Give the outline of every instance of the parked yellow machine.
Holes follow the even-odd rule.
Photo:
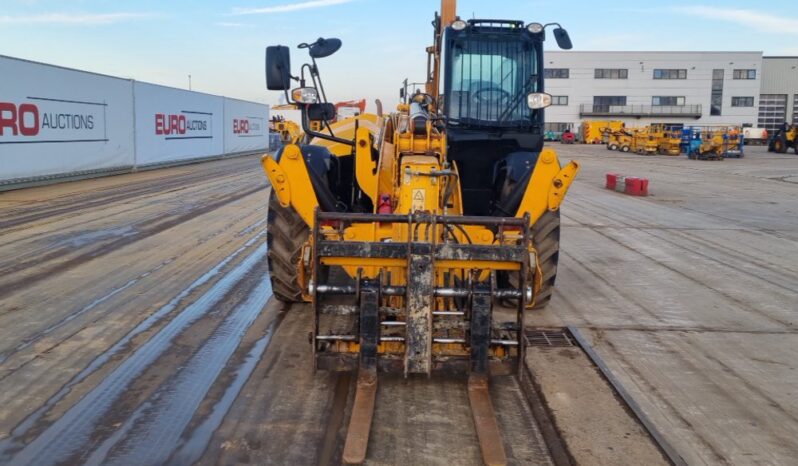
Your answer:
[[[742,145],[740,128],[736,127],[714,127],[705,129],[702,132],[701,143],[697,150],[697,157],[704,159],[721,159],[729,157],[742,157]]]
[[[640,155],[656,155],[659,149],[659,139],[656,134],[650,131],[650,127],[645,127],[641,128],[636,128],[632,130],[631,147],[631,151]]]
[[[561,166],[554,150],[543,146],[544,108],[551,104],[551,96],[543,92],[543,48],[545,25],[503,20],[459,20],[455,14],[455,0],[443,0],[434,21],[434,45],[427,49],[431,72],[424,91],[405,97],[394,114],[383,116],[365,114],[327,126],[335,111],[325,97],[316,61],[338,51],[341,41],[324,38],[298,47],[309,50],[312,66],[301,66],[300,76],[292,76],[288,46],[267,47],[267,88],[281,91],[302,110],[303,129],[314,144],[287,144],[273,156],[264,156],[261,163],[272,185],[268,222],[269,265],[274,296],[286,302],[310,301],[313,309],[312,351],[315,368],[359,372],[356,392],[343,458],[347,464],[364,461],[376,389],[377,369],[402,373],[463,372],[469,374],[469,396],[485,463],[504,464],[506,459],[487,388],[488,375],[513,374],[524,360],[523,320],[527,309],[544,306],[551,299],[557,270],[560,225],[559,208],[579,168],[575,161]],[[561,48],[572,48],[568,34],[557,24],[552,33]],[[493,314],[494,304],[508,299],[514,302],[513,312]],[[324,121],[325,131],[313,131],[310,120]],[[293,80],[300,85],[288,93]],[[448,76],[442,88],[440,76]]]
[[[589,120],[583,122],[580,126],[580,142],[587,144],[595,144],[606,143],[606,134],[609,132],[614,132],[623,129],[625,125],[622,121],[610,120]]]
[[[618,150],[622,152],[629,152],[631,148],[633,136],[632,130],[624,127],[621,130],[606,132],[607,144],[607,150]]]
[[[655,136],[657,140],[657,152],[662,155],[668,155],[675,156],[681,154],[681,132],[677,129],[671,128],[661,124],[654,124],[649,126],[649,132]]]
[[[768,150],[771,152],[782,153],[786,153],[789,148],[792,148],[797,155],[798,153],[798,125],[791,125],[785,124],[777,130],[769,142]]]
[[[292,121],[284,119],[283,117],[275,116],[269,121],[269,128],[271,132],[279,133],[282,144],[292,143],[297,144],[302,138],[302,131],[298,124]]]

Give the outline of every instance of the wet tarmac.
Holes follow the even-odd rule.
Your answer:
[[[311,315],[306,305],[285,309],[272,300],[266,268],[265,223],[268,188],[255,156],[0,193],[0,464],[338,464],[353,388],[349,376],[312,372],[307,341]],[[547,310],[528,317],[532,326],[577,325],[665,436],[691,464],[790,464],[798,455],[798,339],[798,186],[789,178],[798,176],[798,157],[751,150],[745,159],[710,162],[611,153],[600,147],[555,147],[562,157],[579,159],[584,166],[563,210],[563,234],[557,293]],[[385,378],[380,385],[369,464],[476,464],[480,461],[463,382],[455,380],[406,380]],[[512,464],[551,464],[517,383],[510,379],[494,382],[492,393]],[[609,171],[650,177],[652,196],[641,200],[602,189],[603,175]]]

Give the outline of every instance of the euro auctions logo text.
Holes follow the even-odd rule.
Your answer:
[[[233,119],[233,134],[249,134],[250,130],[250,124],[249,120],[245,119]]]
[[[155,121],[155,134],[158,136],[164,136],[165,140],[186,139],[208,139],[212,138],[212,113],[189,111],[182,111],[176,114],[164,113],[157,113],[154,115]]]
[[[9,144],[65,142],[102,142],[107,141],[105,134],[105,103],[77,101],[37,97],[27,97],[31,102],[0,102],[0,142]]]
[[[263,119],[259,117],[248,117],[244,118],[235,118],[232,120],[233,126],[233,134],[242,137],[254,137],[263,135]]]

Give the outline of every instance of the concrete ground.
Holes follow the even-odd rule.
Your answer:
[[[579,160],[583,167],[562,209],[563,226],[557,292],[547,310],[528,319],[534,325],[575,325],[592,338],[593,345],[668,440],[690,464],[794,464],[798,455],[798,156],[769,154],[762,148],[747,148],[746,158],[720,161],[695,161],[680,157],[648,157],[610,152],[600,146],[569,146],[554,144],[561,158]],[[650,197],[632,197],[602,189],[606,172],[650,178]]]
[[[310,372],[306,340],[309,316],[306,309],[285,313],[271,300],[265,264],[266,181],[254,156],[0,194],[0,464],[326,464],[339,453],[345,405],[352,388],[339,376]],[[594,146],[555,146],[562,158],[579,160],[583,166],[563,209],[562,249],[556,295],[547,310],[529,316],[530,326],[577,325],[662,432],[690,464],[793,464],[798,456],[798,190],[798,155],[770,155],[760,148],[750,148],[745,159],[713,162],[622,154]],[[480,461],[474,446],[451,448],[474,438],[472,425],[458,429],[425,415],[440,411],[462,417],[463,393],[458,386],[421,384],[408,391],[402,381],[386,381],[385,390],[402,395],[374,414],[396,422],[382,424],[384,448],[374,457],[375,464],[422,463],[424,458],[468,464]],[[651,197],[635,198],[602,189],[605,172],[650,177]],[[431,432],[449,433],[417,438],[441,446],[420,459],[391,427],[426,422]],[[495,401],[501,424],[525,426],[527,416],[512,416],[521,396],[516,386],[506,386]],[[507,439],[516,464],[543,463],[537,432],[523,449],[517,434]],[[416,406],[442,390],[452,405]]]

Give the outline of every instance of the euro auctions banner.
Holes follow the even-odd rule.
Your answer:
[[[224,143],[224,98],[210,95],[143,83],[135,82],[134,86],[136,125],[136,165],[150,165],[225,154]]]
[[[269,110],[268,106],[229,98],[224,98],[225,126],[225,153],[232,153],[249,151],[266,150],[269,145],[268,114]]]
[[[134,164],[133,133],[132,81],[126,80],[0,56],[0,181],[86,171],[129,167]]]

